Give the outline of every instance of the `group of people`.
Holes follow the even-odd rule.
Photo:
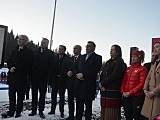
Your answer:
[[[152,54],[152,58],[150,63],[144,64],[144,66],[141,65],[144,60],[144,51],[134,50],[131,55],[131,66],[127,67],[122,58],[122,54],[121,47],[117,45],[113,45],[111,48],[110,54],[111,58],[105,63],[105,65],[102,70],[101,77],[99,84],[99,85],[101,92],[101,115],[100,120],[121,120],[121,107],[123,106],[124,110],[124,114],[126,118],[126,120],[150,120],[155,118],[156,120],[156,116],[160,115],[160,66],[159,62],[160,58],[160,42],[157,42],[154,46],[154,51]]]
[[[58,54],[54,54],[54,52],[48,49],[49,40],[46,38],[42,38],[41,45],[37,50],[33,51],[29,50],[26,45],[29,39],[26,35],[19,35],[18,41],[18,45],[11,53],[7,62],[9,71],[7,81],[8,86],[9,84],[9,111],[2,114],[2,118],[13,117],[15,114],[15,118],[20,117],[23,109],[23,102],[27,86],[27,82],[28,78],[31,82],[32,96],[32,110],[29,116],[33,116],[37,114],[37,107],[41,118],[46,118],[43,112],[45,107],[45,98],[47,89],[47,85],[51,85],[52,89],[51,98],[51,110],[48,114],[50,115],[55,113],[57,102],[57,94],[59,94],[59,105],[60,117],[64,119],[64,112],[65,92],[66,88],[68,92],[68,97],[69,115],[67,120],[75,120],[75,112],[76,114],[76,120],[82,120],[83,115],[84,111],[86,120],[91,120],[92,110],[92,102],[95,98],[96,90],[97,86],[96,85],[97,74],[100,70],[102,65],[102,57],[95,53],[96,44],[92,41],[88,41],[86,47],[86,54],[81,55],[81,51],[82,47],[79,45],[74,45],[73,52],[74,56],[70,57],[66,54],[66,47],[63,45],[59,45]],[[74,101],[76,98],[76,106]],[[38,96],[38,91],[39,93],[39,99]]]
[[[51,85],[52,89],[51,98],[51,110],[48,114],[55,114],[57,103],[57,94],[59,94],[59,109],[61,118],[64,118],[64,113],[65,91],[68,90],[68,103],[69,115],[67,120],[82,120],[83,113],[85,113],[85,120],[91,120],[92,110],[92,103],[95,98],[97,86],[97,74],[100,74],[100,80],[98,84],[101,95],[101,113],[100,120],[121,120],[121,107],[123,106],[125,112],[126,120],[147,120],[160,114],[160,63],[159,65],[160,57],[160,42],[157,42],[154,46],[154,53],[152,53],[152,59],[150,64],[141,65],[144,60],[144,51],[134,50],[132,53],[131,64],[128,68],[122,57],[122,53],[120,45],[112,45],[110,52],[111,57],[102,68],[102,56],[95,53],[96,44],[92,41],[88,41],[86,47],[86,54],[81,55],[82,46],[76,44],[73,48],[73,54],[72,58],[65,54],[67,48],[63,45],[59,45],[58,54],[55,55],[54,52],[48,49],[49,40],[47,38],[43,38],[41,42],[41,46],[34,52],[28,49],[26,46],[29,38],[25,35],[19,35],[18,41],[18,45],[11,53],[7,62],[9,70],[7,81],[9,88],[9,111],[2,114],[2,118],[13,117],[15,113],[16,118],[20,117],[23,109],[23,102],[25,93],[27,86],[27,80],[30,79],[32,91],[32,110],[29,116],[33,116],[37,114],[37,107],[41,118],[46,118],[43,112],[45,107],[45,98],[47,89],[47,85]],[[76,100],[76,104],[75,106],[74,100]],[[75,112],[77,116],[74,116]],[[39,93],[39,99],[38,96],[38,91]]]

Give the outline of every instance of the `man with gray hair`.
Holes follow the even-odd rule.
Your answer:
[[[7,113],[3,113],[2,116],[3,118],[12,117],[14,116],[15,110],[16,112],[15,118],[17,118],[21,116],[21,114],[23,107],[23,101],[24,99],[27,81],[27,77],[29,73],[29,69],[30,70],[33,56],[32,51],[27,48],[26,45],[29,39],[28,38],[26,35],[19,35],[18,42],[18,46],[13,50],[12,51],[7,62],[9,70],[7,81],[7,83],[9,86],[9,110]],[[16,94],[17,92],[17,96],[16,98]],[[17,97],[17,101],[16,100]],[[17,106],[16,104],[17,103]]]
[[[32,70],[31,75],[32,73],[31,77],[32,95],[32,111],[29,115],[29,116],[33,116],[37,114],[37,110],[38,96],[38,89],[39,91],[39,115],[41,118],[45,118],[45,116],[43,112],[45,107],[45,97],[47,89],[47,84],[52,81],[50,80],[53,79],[54,75],[55,58],[54,55],[53,51],[49,50],[48,48],[49,40],[47,38],[43,38],[41,42],[41,46],[34,52],[34,58]]]

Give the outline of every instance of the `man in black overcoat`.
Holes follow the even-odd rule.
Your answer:
[[[29,116],[33,116],[37,114],[38,95],[38,90],[39,92],[39,115],[41,118],[45,118],[45,116],[43,112],[45,107],[45,99],[47,88],[48,81],[49,83],[53,77],[55,66],[55,59],[53,51],[49,50],[48,48],[49,40],[47,38],[43,38],[41,42],[41,46],[34,52],[34,59],[32,69],[31,77],[32,95],[32,111],[29,115]]]
[[[92,102],[95,98],[96,90],[96,82],[97,74],[99,71],[101,67],[102,63],[102,57],[94,52],[96,46],[94,42],[90,41],[89,41],[86,46],[86,54],[82,55],[82,56],[79,61],[78,64],[79,73],[75,76],[79,79],[76,79],[75,87],[76,103],[76,120],[82,120],[82,118],[84,110],[84,105],[86,106],[85,113],[86,120],[91,120],[92,110]]]
[[[7,62],[8,67],[9,71],[8,74],[7,83],[9,86],[9,111],[6,113],[2,114],[2,117],[7,118],[5,117],[10,117],[14,116],[15,110],[16,112],[15,118],[16,116],[16,118],[21,116],[21,114],[23,107],[23,103],[25,92],[26,87],[27,83],[27,77],[29,74],[33,57],[33,52],[26,47],[26,45],[28,41],[28,37],[25,35],[19,35],[18,42],[18,46],[13,50],[12,51]],[[16,99],[16,92],[17,94],[17,102]]]
[[[59,45],[59,53],[57,54],[56,61],[56,69],[57,67],[56,74],[56,79],[53,79],[51,86],[52,86],[52,91],[51,96],[52,100],[51,105],[52,103],[51,107],[51,111],[47,114],[55,114],[55,111],[57,103],[57,93],[59,93],[59,103],[60,117],[63,118],[64,118],[64,108],[65,96],[65,92],[66,86],[65,86],[67,74],[67,72],[65,68],[68,66],[69,62],[69,56],[65,54],[66,48],[64,45]]]
[[[78,62],[81,56],[81,49],[82,49],[80,45],[75,45],[73,49],[74,56],[70,57],[70,64],[68,64],[67,71],[68,71],[67,74],[66,83],[66,87],[68,91],[68,99],[69,117],[65,120],[74,120],[74,108],[75,110],[74,103],[74,82],[76,78],[77,80],[76,75],[78,72]]]

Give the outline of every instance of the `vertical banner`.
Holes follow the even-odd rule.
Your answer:
[[[154,46],[156,42],[160,42],[160,38],[152,38],[152,53],[154,50]]]
[[[0,67],[3,67],[4,65],[4,61],[5,51],[5,47],[7,38],[8,28],[7,26],[0,25]]]

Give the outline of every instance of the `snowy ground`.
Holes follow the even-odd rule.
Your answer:
[[[28,116],[28,115],[31,111],[31,99],[28,100],[24,100],[24,106],[22,114],[22,116],[18,118],[10,117],[12,118],[5,118],[5,120],[41,120],[41,119],[38,114],[34,116]],[[59,120],[60,118],[59,105],[57,105],[56,111],[55,115],[48,115],[49,110],[50,112],[51,104],[50,105],[51,100],[50,93],[47,93],[46,98],[45,110],[44,111],[45,116],[45,120]],[[9,103],[8,100],[8,90],[0,90],[0,114],[1,114],[6,111],[8,110]],[[99,93],[97,97],[93,103],[93,120],[99,120],[100,114],[100,96]],[[68,105],[66,101],[65,108],[65,110],[64,115],[65,113],[65,118],[69,117],[68,116]],[[2,87],[8,87],[5,85],[0,85],[0,89]],[[123,116],[123,112],[122,115],[122,120],[124,120]],[[66,99],[67,101],[67,96],[66,95]],[[0,120],[2,119],[0,116]],[[31,96],[29,97],[31,98]]]

